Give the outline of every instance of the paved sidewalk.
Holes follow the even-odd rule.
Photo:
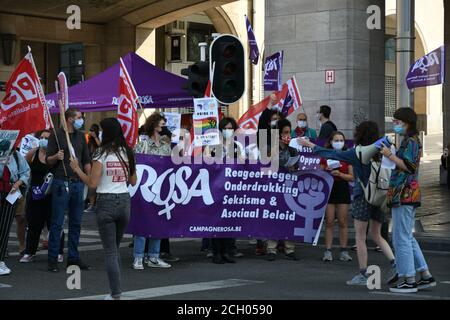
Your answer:
[[[425,138],[425,151],[420,170],[420,181],[422,188],[422,205],[417,212],[417,218],[420,219],[426,234],[438,237],[450,238],[450,191],[447,186],[439,184],[439,165],[443,147],[441,135],[430,135]]]

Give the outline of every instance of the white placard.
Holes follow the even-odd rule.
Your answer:
[[[30,150],[39,146],[39,139],[34,136],[35,135],[27,134],[26,136],[22,138],[20,146],[20,152],[23,157],[25,157]]]
[[[6,164],[17,139],[19,134],[19,130],[0,130],[0,164]]]
[[[218,107],[218,103],[216,99],[212,98],[202,98],[200,99],[194,99],[194,112],[193,116],[194,136],[194,143],[196,147],[203,146],[216,145],[220,144],[220,137],[218,125],[219,125]]]
[[[163,112],[163,114],[166,119],[166,123],[167,127],[171,132],[172,133],[171,142],[177,145],[180,139],[181,118],[181,114],[177,113]]]

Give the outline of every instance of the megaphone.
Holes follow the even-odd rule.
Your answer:
[[[387,136],[381,138],[371,145],[367,146],[363,146],[359,145],[355,147],[356,154],[358,158],[362,163],[366,165],[370,163],[370,161],[379,151],[382,148],[383,144],[387,147],[389,148],[392,146],[393,142],[391,137]]]

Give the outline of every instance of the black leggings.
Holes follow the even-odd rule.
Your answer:
[[[0,197],[0,262],[4,260],[6,253],[9,236],[10,231],[12,223],[14,219],[15,211],[15,205],[11,205],[6,199],[8,193],[4,192],[1,192]]]
[[[31,199],[31,195],[28,196],[27,202],[26,215],[28,223],[27,233],[26,240],[26,247],[25,254],[32,255],[36,254],[38,246],[41,233],[45,224],[47,226],[47,230],[50,230],[52,210],[52,201],[51,196],[49,196],[43,200],[36,201]],[[64,249],[64,231],[61,236],[60,248],[59,253],[63,255]]]

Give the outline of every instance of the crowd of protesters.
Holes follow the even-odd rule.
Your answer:
[[[18,227],[27,222],[26,239],[21,246],[21,263],[31,263],[36,255],[41,234],[46,225],[48,231],[48,271],[59,272],[58,264],[63,261],[65,213],[68,217],[67,266],[76,265],[85,271],[90,268],[80,257],[78,249],[83,213],[95,212],[100,237],[103,245],[111,293],[106,299],[121,299],[120,244],[130,218],[130,197],[127,186],[137,183],[135,153],[171,156],[171,133],[167,132],[166,119],[157,111],[147,118],[145,124],[139,131],[139,142],[133,151],[123,137],[121,126],[116,118],[103,119],[99,125],[92,125],[87,135],[81,130],[84,125],[82,113],[75,109],[68,109],[65,114],[67,129],[73,150],[68,147],[65,129],[38,132],[39,146],[33,149],[24,157],[15,150],[6,165],[0,165],[0,191],[1,201],[0,230],[0,276],[11,272],[4,262],[11,225],[18,209],[19,203],[11,205],[5,198],[11,191],[20,190],[25,195],[23,219],[17,219]],[[396,167],[392,172],[387,197],[392,216],[392,239],[394,253],[386,236],[382,237],[382,227],[386,225],[389,217],[381,208],[371,205],[365,198],[363,188],[368,182],[372,165],[362,163],[354,149],[346,146],[346,137],[331,120],[331,107],[323,105],[317,111],[317,119],[321,124],[319,134],[310,126],[306,113],[298,113],[293,125],[273,102],[262,114],[259,120],[258,132],[265,131],[265,135],[258,134],[257,148],[267,150],[269,156],[278,156],[280,166],[291,172],[299,171],[297,165],[288,165],[289,159],[299,152],[290,146],[291,139],[298,139],[298,143],[311,149],[321,157],[321,168],[333,175],[334,183],[326,210],[324,223],[325,235],[325,249],[322,260],[327,263],[333,262],[333,237],[336,220],[339,228],[339,260],[346,262],[353,261],[348,249],[348,218],[351,211],[355,228],[356,248],[359,271],[347,284],[352,285],[367,285],[367,231],[386,257],[391,268],[389,280],[391,291],[407,293],[437,285],[412,232],[416,209],[420,204],[420,189],[418,181],[421,146],[416,126],[417,116],[412,109],[400,108],[394,115],[394,131],[403,138],[397,152],[383,145],[370,161],[380,162],[383,156],[394,162]],[[133,241],[133,260],[130,264],[134,270],[141,270],[145,267],[170,268],[170,263],[180,259],[171,255],[169,239],[159,239],[135,235]],[[202,247],[215,264],[236,263],[235,257],[242,257],[233,238],[203,239]],[[232,139],[239,128],[235,119],[226,116],[218,123],[223,142],[219,148],[211,149],[210,156],[240,158],[244,150]],[[280,251],[287,260],[298,260],[293,241],[274,239],[256,239],[256,255],[266,255],[267,261],[274,261]],[[355,145],[370,146],[381,138],[377,124],[366,120],[356,127],[353,139]],[[40,192],[43,185],[51,179],[51,192]],[[89,208],[85,211],[85,185],[88,189]],[[441,160],[448,169],[448,150]],[[323,148],[315,144],[317,137],[325,142]],[[116,170],[109,171],[111,163]],[[273,134],[280,140],[275,141]]]

